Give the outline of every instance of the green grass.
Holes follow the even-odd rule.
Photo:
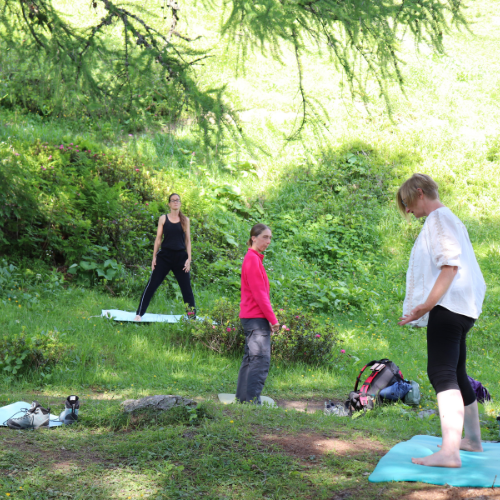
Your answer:
[[[224,143],[219,159],[202,150],[195,131],[187,127],[147,129],[131,138],[122,124],[96,121],[52,120],[1,111],[0,141],[31,143],[37,139],[54,143],[82,137],[103,147],[129,154],[140,153],[149,167],[171,172],[176,185],[197,193],[214,183],[237,185],[249,199],[261,198],[272,228],[273,217],[308,209],[320,188],[316,184],[291,182],[299,171],[310,171],[310,181],[320,159],[332,151],[347,151],[362,144],[380,164],[390,201],[381,202],[374,217],[379,245],[369,270],[351,280],[372,293],[362,308],[324,311],[338,326],[345,354],[334,366],[273,363],[264,392],[275,399],[320,401],[346,398],[363,363],[386,356],[397,362],[405,376],[418,382],[423,390],[422,408],[435,408],[436,402],[426,375],[425,330],[398,327],[405,290],[405,273],[410,250],[422,222],[401,220],[390,200],[401,181],[415,171],[427,172],[438,181],[443,201],[465,222],[488,287],[483,313],[468,337],[468,373],[488,387],[494,401],[481,407],[483,440],[498,439],[498,428],[491,418],[500,412],[499,323],[500,288],[499,129],[500,50],[497,13],[500,2],[483,0],[469,6],[473,33],[456,34],[446,41],[447,55],[415,54],[409,40],[404,42],[406,97],[391,89],[394,111],[391,122],[377,96],[366,110],[358,101],[342,100],[338,86],[339,76],[314,49],[304,61],[306,87],[330,112],[329,136],[320,140],[307,128],[302,141],[285,144],[283,138],[291,129],[297,102],[292,54],[284,54],[284,66],[256,54],[248,56],[246,74],[233,77],[234,55],[218,42],[215,10],[208,14],[187,4],[184,19],[190,19],[189,32],[204,31],[205,38],[196,43],[212,46],[215,54],[198,73],[206,87],[228,84],[229,99],[243,111],[245,134],[268,153],[255,153],[261,178],[231,173],[223,167],[236,157],[251,156],[241,145]],[[45,378],[35,372],[0,385],[0,404],[35,399],[58,410],[69,393],[82,396],[81,423],[74,427],[25,434],[0,428],[0,495],[16,498],[197,498],[342,498],[402,498],[425,486],[418,484],[370,485],[363,473],[372,471],[381,454],[397,442],[418,434],[440,434],[438,419],[417,419],[416,411],[397,405],[377,410],[358,420],[336,419],[317,414],[278,409],[221,406],[215,401],[217,392],[235,392],[240,357],[220,356],[190,342],[182,326],[118,324],[99,317],[101,309],[136,309],[138,296],[113,297],[100,291],[71,288],[43,296],[33,305],[17,297],[5,302],[0,320],[1,332],[59,330],[71,353]],[[195,427],[180,422],[136,428],[122,420],[119,404],[123,399],[170,393],[200,398],[214,419],[201,419]],[[286,290],[273,283],[274,306],[295,294],[295,277],[319,269],[298,255],[294,247],[276,239],[267,260],[270,279],[288,283]],[[345,450],[300,457],[278,446],[288,436],[316,443],[321,437],[341,441]],[[205,288],[194,286],[199,308],[210,307],[216,295],[234,296],[234,291],[222,279]],[[183,307],[168,288],[158,290],[149,312],[180,313]],[[202,178],[188,172],[181,148],[196,152],[197,159],[211,174]],[[243,221],[233,230],[243,242],[251,222]],[[367,210],[361,202],[347,210],[365,216]],[[215,220],[227,216],[216,208],[208,215]]]

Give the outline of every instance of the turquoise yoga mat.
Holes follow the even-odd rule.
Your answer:
[[[484,452],[480,453],[461,451],[460,453],[462,464],[461,468],[428,467],[420,465],[416,465],[411,462],[411,457],[423,457],[439,451],[438,445],[443,441],[440,437],[417,435],[408,441],[399,443],[390,450],[379,462],[373,472],[369,477],[369,482],[410,481],[416,481],[438,485],[448,485],[456,487],[490,487],[494,485],[500,487],[500,443],[483,443]]]
[[[118,310],[102,310],[101,316],[106,317],[113,320],[123,322],[133,322],[136,315],[136,312],[130,312]],[[161,322],[168,323],[176,323],[180,321],[183,315],[172,315],[152,314],[146,313],[141,319],[141,323]]]

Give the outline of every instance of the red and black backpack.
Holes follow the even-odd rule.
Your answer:
[[[354,390],[350,392],[346,406],[348,405],[350,413],[361,410],[371,410],[379,399],[379,392],[383,389],[392,385],[399,381],[403,381],[404,378],[398,366],[393,362],[388,359],[372,360],[364,366],[357,377]],[[362,385],[358,392],[358,386],[364,372],[368,367],[371,371],[371,373]]]

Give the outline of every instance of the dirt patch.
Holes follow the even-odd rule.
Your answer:
[[[369,491],[361,487],[360,489],[349,489],[334,493],[330,500],[360,500],[368,498],[378,498],[386,500],[463,500],[467,499],[484,500],[500,499],[500,493],[498,490],[474,488],[475,489],[465,488],[444,487],[429,485],[425,485],[409,483],[379,483],[385,485],[377,491],[375,491],[376,486],[372,484]]]
[[[500,493],[499,488],[492,489],[490,488],[457,488],[453,487],[447,488],[429,486],[417,491],[413,491],[400,497],[401,500],[457,500],[468,499],[483,500],[500,499]]]
[[[381,456],[388,452],[390,448],[378,442],[363,438],[349,439],[342,439],[338,433],[334,436],[328,436],[312,433],[300,433],[295,435],[279,434],[266,434],[259,436],[260,440],[268,444],[274,444],[279,446],[287,454],[294,456],[303,460],[308,459],[312,456],[316,456],[331,453],[342,456],[359,454],[360,450],[371,453],[374,456]]]
[[[59,448],[41,448],[38,443],[28,435],[26,436],[18,436],[14,439],[7,437],[3,438],[3,446],[7,449],[17,450],[15,452],[25,452],[29,458],[26,464],[19,467],[19,470],[24,470],[43,464],[48,466],[54,470],[65,470],[76,467],[84,467],[90,463],[101,464],[107,461],[98,455],[84,449],[74,450],[66,449],[64,445]],[[3,469],[8,474],[19,472],[15,468]],[[53,432],[48,429],[43,429],[36,432]],[[0,437],[4,434],[0,433]]]
[[[294,409],[292,410],[302,411],[310,413],[314,413],[316,411],[323,411],[326,399],[316,400],[310,400],[306,399],[300,400],[286,400],[280,399],[275,401],[279,407],[288,410]],[[341,401],[334,401],[335,404]]]

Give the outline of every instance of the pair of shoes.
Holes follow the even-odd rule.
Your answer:
[[[50,409],[43,408],[37,401],[33,401],[29,409],[26,410],[23,416],[15,418],[10,418],[6,423],[7,426],[12,429],[37,429],[41,427],[49,427]]]
[[[66,425],[72,424],[78,420],[79,404],[79,400],[78,396],[74,395],[69,395],[65,402],[65,408],[59,416],[59,421]]]

